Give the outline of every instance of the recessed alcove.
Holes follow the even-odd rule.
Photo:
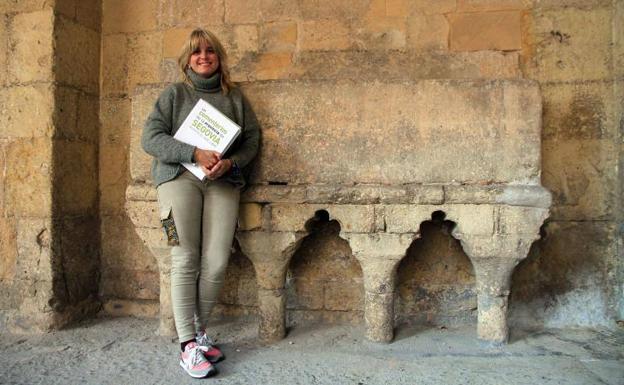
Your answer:
[[[419,325],[454,326],[476,323],[477,298],[474,269],[468,257],[463,250],[460,242],[451,235],[456,223],[445,219],[445,212],[437,211],[432,214],[432,219],[421,223],[419,229],[420,237],[413,241],[407,250],[397,269],[397,284],[395,304],[395,321],[397,326],[418,324]]]
[[[287,325],[292,326],[313,322],[358,322],[362,320],[364,293],[361,268],[358,262],[353,256],[348,242],[339,236],[341,228],[339,222],[330,218],[330,214],[325,210],[317,210],[313,218],[306,222],[305,227],[308,234],[301,242],[290,261],[286,276],[285,289],[286,293]]]

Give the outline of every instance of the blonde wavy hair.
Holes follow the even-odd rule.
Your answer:
[[[235,86],[231,79],[229,68],[227,62],[227,55],[223,46],[216,36],[211,32],[201,28],[197,28],[191,32],[190,36],[184,44],[178,59],[178,64],[182,74],[185,83],[192,84],[186,72],[187,67],[188,68],[191,55],[203,45],[211,46],[215,51],[219,58],[219,70],[221,74],[221,86],[225,95]]]

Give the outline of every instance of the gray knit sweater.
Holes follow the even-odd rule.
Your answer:
[[[246,183],[245,178],[248,173],[251,162],[258,152],[260,135],[259,125],[249,104],[238,88],[234,88],[225,96],[221,90],[220,73],[215,74],[212,78],[204,79],[190,70],[189,74],[193,87],[185,83],[176,83],[169,86],[161,93],[145,123],[142,135],[141,143],[144,150],[154,157],[151,170],[154,183],[156,186],[173,179],[182,172],[183,168],[180,163],[193,161],[194,147],[172,138],[199,98],[203,99],[241,126],[242,132],[222,158],[233,160],[236,166],[220,178],[242,188]]]

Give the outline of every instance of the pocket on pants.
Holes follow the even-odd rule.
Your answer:
[[[160,218],[167,241],[168,246],[179,246],[179,238],[174,219],[172,213],[172,207],[168,207],[160,210]]]

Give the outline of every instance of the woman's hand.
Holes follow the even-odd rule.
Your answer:
[[[206,175],[207,179],[213,180],[217,179],[226,173],[231,169],[233,165],[233,161],[229,159],[222,159],[217,162],[214,167],[208,168],[201,166],[202,170]]]
[[[214,151],[208,150],[203,150],[195,147],[194,153],[194,157],[195,163],[199,165],[208,169],[212,169],[220,160],[220,153]]]

